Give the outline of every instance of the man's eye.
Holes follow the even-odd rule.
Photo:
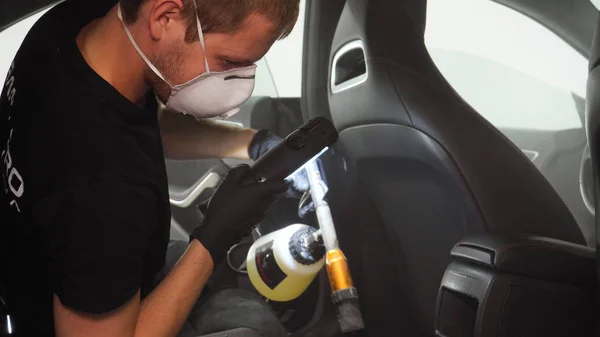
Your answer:
[[[223,60],[223,65],[227,67],[234,67],[239,65],[239,62],[235,62],[230,60],[224,59]]]

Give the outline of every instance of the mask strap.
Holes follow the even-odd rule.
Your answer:
[[[123,21],[120,4],[118,4],[118,11],[117,13],[120,20],[127,35],[134,47],[136,49],[138,53],[148,66],[155,74],[172,88],[175,87],[169,83],[162,75],[158,69],[150,62],[141,50],[135,41],[133,37]]]
[[[193,0],[194,7],[195,11],[196,21],[199,38],[204,54],[204,59],[206,71],[206,73],[209,73],[210,71],[208,63],[206,56],[206,51],[204,38],[200,21],[198,14],[198,10],[196,0]]]

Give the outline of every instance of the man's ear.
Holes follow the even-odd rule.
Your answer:
[[[157,0],[153,1],[148,1],[149,20],[148,22],[151,38],[156,41],[162,39],[167,32],[183,25],[185,28],[185,18],[183,14],[184,6],[183,0]]]

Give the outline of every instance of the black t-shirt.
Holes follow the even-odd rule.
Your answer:
[[[76,310],[89,313],[105,313],[120,307],[139,290],[146,294],[156,274],[163,265],[169,237],[170,217],[166,172],[156,110],[141,107],[129,101],[93,71],[84,60],[75,42],[79,30],[95,18],[104,16],[117,0],[68,0],[50,10],[30,30],[11,67],[0,97],[0,169],[1,173],[0,212],[0,277],[20,335],[53,336],[53,294],[57,294],[63,304]]]

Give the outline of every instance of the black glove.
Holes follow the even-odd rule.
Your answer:
[[[242,185],[242,180],[249,169],[249,165],[240,165],[230,170],[211,198],[208,205],[204,220],[190,235],[190,240],[198,239],[211,255],[215,266],[221,262],[225,257],[229,248],[251,233],[252,228],[261,221],[270,205],[275,201],[277,197],[288,189],[288,183],[283,181],[277,182],[266,182],[262,183],[254,182]]]
[[[257,131],[250,144],[248,151],[251,159],[255,161],[282,141],[282,138],[265,129]],[[306,171],[303,169],[293,175],[290,179],[290,188],[286,194],[287,197],[300,198],[303,192],[307,191],[310,187]]]
[[[262,129],[257,132],[254,136],[249,146],[248,152],[251,159],[255,161],[267,152],[278,144],[282,139],[282,138],[274,134],[270,131],[266,129]]]

